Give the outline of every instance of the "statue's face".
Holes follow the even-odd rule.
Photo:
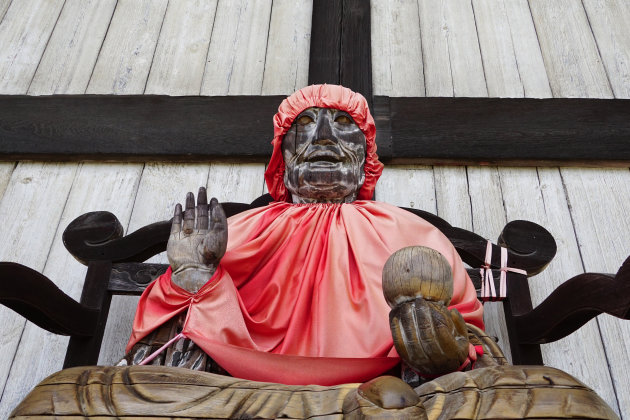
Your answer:
[[[284,183],[291,193],[294,202],[353,202],[365,179],[364,170],[366,151],[366,137],[347,112],[335,109],[313,107],[305,110],[296,117],[291,128],[284,137],[282,144],[282,151],[285,164]]]

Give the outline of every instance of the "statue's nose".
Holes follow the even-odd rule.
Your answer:
[[[337,138],[333,135],[330,118],[326,115],[320,115],[317,122],[315,137],[312,144],[325,145],[333,145],[337,144]]]

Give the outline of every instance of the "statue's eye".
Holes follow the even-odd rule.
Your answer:
[[[352,122],[352,121],[348,116],[344,115],[340,115],[335,118],[335,122],[342,124],[351,124]]]
[[[314,122],[313,118],[307,115],[303,115],[303,116],[298,117],[296,121],[298,124],[303,126]]]

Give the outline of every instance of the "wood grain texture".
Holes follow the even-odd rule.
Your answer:
[[[591,165],[598,165],[590,162],[603,159],[619,165],[627,165],[630,155],[627,146],[627,138],[630,131],[630,123],[627,116],[630,111],[630,100],[554,99],[538,99],[520,98],[508,99],[486,98],[397,98],[375,97],[375,103],[388,102],[391,115],[389,131],[392,139],[392,161],[405,164],[416,159],[423,159],[435,162],[442,160],[489,163],[535,162],[546,161],[549,165],[555,160],[569,159]],[[385,123],[377,118],[380,127]],[[571,147],[565,147],[570,141]]]
[[[585,271],[604,272],[614,273],[627,256],[630,245],[630,224],[627,216],[630,211],[628,197],[630,197],[630,173],[627,169],[609,170],[568,169],[562,168],[561,174],[570,207],[571,215]],[[597,320],[602,336],[610,370],[617,394],[620,412],[625,419],[630,411],[630,396],[624,391],[630,384],[630,342],[626,339],[630,334],[630,326],[628,322],[615,319],[609,316],[600,316]]]
[[[9,183],[11,176],[16,164],[12,162],[2,162],[0,165],[0,197],[2,197]]]
[[[51,94],[83,94],[89,81],[116,5],[116,0],[99,1],[67,0],[64,5],[56,25],[49,40],[31,84],[28,93],[32,95]]]
[[[611,98],[612,93],[608,79],[592,33],[589,24],[582,2],[567,0],[549,2],[545,0],[530,0],[529,2],[552,92],[554,97]]]
[[[216,13],[201,90],[201,95],[257,95],[261,93],[271,13],[271,0],[236,0],[227,2],[219,2]]]
[[[371,12],[369,2],[361,0],[344,0],[342,3],[343,7],[342,20],[340,70],[340,84],[347,87],[356,92],[360,93],[367,99],[369,106],[372,106],[373,87],[372,76],[371,33]],[[315,28],[315,30],[326,30],[324,28]]]
[[[425,93],[418,5],[417,0],[399,0],[395,1],[371,1],[372,53],[372,72],[374,91],[375,95],[396,96],[424,96]]]
[[[558,242],[558,250],[555,258],[543,272],[529,280],[530,292],[535,307],[561,284],[573,276],[582,272],[582,265],[570,214],[558,169],[512,168],[499,168],[499,175],[502,194],[507,220],[523,219],[532,221],[546,227]],[[596,322],[592,321],[573,334],[559,341],[541,346],[545,364],[560,369],[578,378],[592,388],[612,407],[618,410],[614,389],[608,368],[600,334]]]
[[[262,88],[262,95],[288,95],[307,85],[308,76],[313,0],[275,0],[272,6]]]
[[[546,98],[551,96],[551,90],[540,47],[536,30],[531,14],[529,4],[527,0],[509,0],[503,2],[508,19],[513,52],[518,69],[520,82],[523,87],[524,96],[530,98]]]
[[[13,0],[0,0],[0,23],[4,17],[4,16],[12,1]]]
[[[145,87],[167,6],[167,0],[119,0],[117,4],[104,42],[101,49],[86,93],[91,94],[136,94],[144,92]]]
[[[448,167],[442,166],[433,166],[435,185],[435,191],[437,210],[438,215],[453,225],[468,230],[473,230],[472,219],[471,205],[468,193],[468,182],[466,168],[461,166]]]
[[[386,202],[394,205],[423,210],[435,214],[436,208],[433,174],[431,168],[423,166],[386,166],[376,188],[375,195],[375,200]]]
[[[37,271],[43,271],[54,236],[76,171],[76,164],[34,163],[20,163],[13,172],[8,186],[0,202],[0,219],[13,222],[3,224],[1,236],[3,240],[0,244],[0,260],[22,263]],[[25,322],[23,318],[4,307],[0,309],[0,323],[3,327],[3,333],[0,342],[0,389],[4,390],[13,358],[21,337]],[[3,411],[8,411],[3,400],[1,403]]]
[[[418,0],[419,7],[422,43],[424,74],[427,96],[487,96],[486,84],[472,5],[469,0]]]
[[[26,92],[36,70],[64,3],[64,0],[27,0],[18,2],[13,2],[6,12],[0,24],[0,45],[2,45],[3,53],[0,57],[0,93],[9,94],[22,94]]]
[[[80,297],[86,271],[86,267],[77,262],[63,245],[61,235],[66,226],[76,217],[88,211],[105,210],[116,214],[126,226],[129,220],[133,201],[142,171],[142,165],[130,164],[105,164],[85,163],[79,167],[68,196],[63,198],[65,205],[51,248],[45,266],[42,271],[44,275],[54,281],[56,285],[76,300]],[[31,324],[27,324],[14,360],[2,400],[3,410],[0,410],[0,418],[6,418],[9,412],[39,381],[62,367],[68,338],[54,335]],[[46,341],[47,347],[37,345]]]
[[[308,85],[324,83],[335,84],[340,84],[341,46],[343,11],[343,2],[339,0],[325,0],[323,1],[315,1],[313,5],[310,53],[309,54],[309,66]]]
[[[51,96],[46,97],[6,96],[0,102],[0,149],[10,155],[17,153],[23,158],[48,158],[80,160],[87,158],[100,160],[111,159],[142,161],[146,158],[185,161],[204,161],[216,156],[250,159],[267,160],[272,150],[269,144],[272,134],[271,120],[282,98],[275,96],[237,97],[173,97],[161,96],[78,95],[69,97]],[[246,110],[247,118],[241,116]]]
[[[607,74],[615,98],[630,98],[630,35],[626,29],[630,18],[630,4],[624,1],[616,0],[583,0],[583,4],[586,11],[588,20]]]
[[[188,95],[198,95],[200,91],[213,27],[218,0],[178,0],[170,1],[167,8],[155,53],[145,92],[147,94]]]
[[[513,39],[510,26],[510,22],[504,1],[484,1],[472,0],[477,31],[486,79],[489,97],[524,97],[518,65],[514,51]]]

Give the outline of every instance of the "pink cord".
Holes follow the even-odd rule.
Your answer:
[[[176,341],[182,338],[186,338],[184,334],[180,333],[174,337],[161,347],[150,355],[146,357],[143,361],[138,364],[141,365],[145,365],[150,362],[156,357],[164,350],[170,345]]]
[[[528,275],[525,270],[515,268],[507,267],[508,253],[506,248],[501,247],[501,256],[500,279],[499,298],[497,298],[491,267],[492,251],[492,244],[489,240],[487,243],[484,265],[480,269],[480,273],[482,282],[481,289],[481,297],[483,301],[493,300],[503,300],[507,295],[507,287],[506,280],[508,271],[524,275]]]

